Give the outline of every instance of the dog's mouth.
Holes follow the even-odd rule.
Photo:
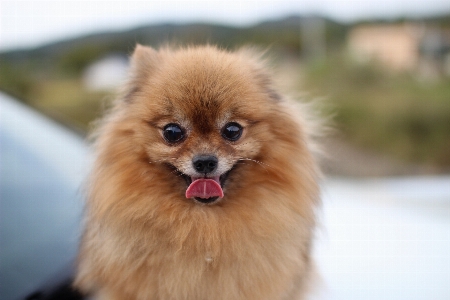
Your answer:
[[[202,176],[204,177],[194,176],[190,176],[183,173],[178,170],[176,171],[185,179],[187,186],[186,192],[185,194],[186,198],[192,198],[201,203],[206,204],[211,204],[224,197],[223,189],[225,185],[230,173],[235,167],[231,168],[231,169],[219,176],[214,177]],[[171,165],[172,168],[176,168],[175,167]]]

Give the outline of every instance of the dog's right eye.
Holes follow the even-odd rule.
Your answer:
[[[181,141],[184,137],[185,135],[183,130],[178,124],[170,123],[165,126],[163,130],[163,134],[165,139],[170,143],[175,143]]]
[[[242,126],[239,124],[235,122],[230,122],[225,125],[221,133],[224,138],[230,141],[236,141],[241,137],[243,130]]]

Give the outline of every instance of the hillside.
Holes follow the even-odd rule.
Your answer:
[[[322,30],[319,37],[325,47],[323,55],[316,60],[303,55],[312,49],[306,42],[311,18],[292,16],[283,19],[268,21],[246,27],[235,27],[216,24],[164,24],[143,26],[125,31],[99,32],[42,46],[37,48],[11,51],[0,53],[0,89],[8,93],[51,116],[84,132],[88,131],[91,121],[98,117],[113,97],[111,91],[89,91],[83,83],[82,78],[87,66],[110,54],[129,56],[136,43],[157,47],[163,44],[216,44],[224,48],[231,49],[244,45],[255,45],[263,49],[268,49],[275,68],[283,69],[279,78],[286,78],[293,93],[305,95],[309,98],[324,98],[325,114],[334,115],[334,124],[341,140],[331,142],[350,154],[347,145],[356,145],[355,149],[366,149],[371,153],[394,158],[401,165],[402,173],[411,171],[404,164],[425,165],[425,169],[434,172],[448,172],[450,168],[450,89],[450,77],[442,77],[427,81],[413,73],[393,73],[374,62],[363,65],[355,63],[346,52],[346,35],[356,25],[418,23],[435,28],[450,28],[450,17],[446,16],[417,20],[379,20],[375,22],[361,22],[357,24],[341,24],[330,20],[317,18]],[[348,160],[342,166],[359,165],[369,161],[365,156],[347,155]],[[382,165],[377,161],[373,161],[372,166]],[[398,174],[395,170],[388,174]],[[345,146],[340,146],[345,139]]]
[[[143,26],[124,31],[117,31],[99,32],[53,43],[33,49],[11,51],[0,53],[0,60],[23,61],[28,59],[47,58],[60,58],[72,52],[88,49],[94,53],[100,55],[107,51],[113,51],[129,53],[136,43],[157,46],[169,42],[176,42],[182,44],[188,44],[212,43],[228,48],[246,44],[265,46],[284,47],[298,53],[301,48],[301,43],[299,31],[303,21],[308,20],[308,17],[292,16],[283,19],[263,22],[249,27],[237,27],[214,24],[199,23],[177,24],[160,24]],[[328,39],[331,43],[342,41],[345,35],[347,26],[325,19]]]

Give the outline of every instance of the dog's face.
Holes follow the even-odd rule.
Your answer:
[[[148,163],[164,167],[171,178],[171,184],[187,198],[191,198],[198,202],[211,204],[226,196],[230,189],[239,187],[237,172],[246,164],[264,170],[261,154],[261,149],[273,140],[271,129],[267,122],[278,100],[270,85],[268,78],[258,67],[245,60],[247,56],[232,55],[208,47],[184,51],[157,51],[139,45],[132,57],[133,78],[127,100],[128,114],[138,125],[133,128],[136,137],[134,141],[143,146]],[[228,183],[234,177],[233,184]]]

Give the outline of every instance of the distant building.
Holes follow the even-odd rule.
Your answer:
[[[364,25],[358,26],[351,30],[347,40],[348,48],[352,56],[359,62],[366,62],[375,61],[394,71],[412,71],[428,77],[433,77],[441,75],[450,75],[450,35],[447,31],[434,28],[428,28],[424,25],[404,24],[398,25]]]
[[[84,71],[82,77],[83,85],[87,90],[96,91],[106,91],[118,88],[124,81],[127,75],[129,64],[127,57],[123,55],[115,54],[111,54],[98,60],[87,67]]]
[[[399,71],[409,71],[413,70],[417,67],[419,60],[419,45],[422,33],[421,27],[416,26],[394,25],[365,25],[355,27],[350,33],[348,37],[348,47],[350,52],[354,58],[361,62],[377,61],[394,70]]]

